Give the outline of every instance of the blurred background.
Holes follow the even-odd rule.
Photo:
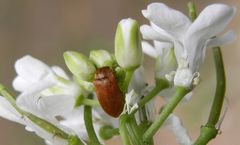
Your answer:
[[[59,65],[66,69],[62,56],[63,52],[67,50],[74,50],[82,52],[88,55],[91,49],[106,49],[113,52],[115,30],[118,22],[123,18],[131,17],[139,21],[140,24],[148,23],[141,14],[141,10],[146,8],[149,3],[154,2],[150,0],[67,0],[9,0],[0,0],[0,82],[11,88],[11,83],[15,76],[14,63],[18,58],[28,54],[40,59],[50,65]],[[239,145],[240,119],[239,111],[240,109],[240,79],[239,75],[240,69],[240,50],[238,47],[239,43],[238,38],[234,43],[227,45],[222,48],[226,71],[227,79],[227,89],[226,96],[229,100],[229,108],[227,114],[221,127],[222,133],[214,140],[209,145]],[[194,91],[194,95],[190,102],[182,104],[177,108],[176,112],[183,120],[184,125],[189,129],[189,132],[193,139],[197,137],[199,133],[200,126],[205,124],[213,97],[215,85],[215,73],[211,50],[207,50],[206,60],[200,70],[202,80],[200,84]],[[0,145],[44,145],[44,142],[35,135],[24,130],[23,126],[8,121],[0,117]],[[156,145],[175,145],[176,143],[172,134],[169,130],[164,128],[155,137],[155,141]],[[235,6],[239,9],[240,0],[196,0],[195,2],[200,12],[206,5],[214,3],[226,3],[230,5]],[[170,6],[187,14],[187,0],[160,0],[156,2],[163,2]],[[153,83],[152,76],[153,78],[154,61],[146,55],[145,57],[146,75],[149,82]],[[229,27],[235,30],[239,36],[240,20],[239,11],[231,23]],[[121,144],[119,138],[115,138],[107,142],[110,145]],[[159,102],[162,102],[159,96]]]

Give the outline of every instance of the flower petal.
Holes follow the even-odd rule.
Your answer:
[[[143,52],[151,57],[156,58],[158,55],[156,50],[152,45],[145,41],[142,41],[142,46]]]
[[[24,92],[23,91],[30,88],[32,84],[27,81],[21,77],[19,76],[18,76],[13,80],[12,84],[14,89],[20,92]]]
[[[204,46],[206,41],[214,36],[218,35],[219,33],[223,31],[235,14],[236,12],[235,8],[222,4],[214,4],[205,8],[191,26],[188,30],[185,36],[183,41],[185,49],[187,52],[189,65],[193,72],[194,72],[198,69],[204,58],[202,53],[205,46]]]
[[[71,112],[73,110],[75,103],[75,98],[71,96],[67,95],[53,95],[51,96],[44,96],[40,98],[39,99],[36,105],[37,105],[42,114],[45,114],[50,116],[54,116],[61,115]]]
[[[222,35],[214,38],[207,41],[206,47],[211,47],[209,48],[225,45],[223,44],[227,44],[230,43],[236,39],[236,34],[235,32],[230,30],[231,31],[229,31]]]
[[[16,110],[4,97],[0,96],[0,116],[9,120],[19,123],[24,124],[24,123],[21,117],[23,116],[16,111]]]
[[[235,14],[236,13],[236,9],[227,5],[221,4],[212,4],[205,8],[200,14],[188,30],[186,34],[186,40],[190,41],[194,41],[191,43],[202,41],[200,40],[205,39],[205,41],[210,38],[217,35],[225,29],[228,24]]]
[[[20,95],[17,99],[16,102],[18,107],[19,107],[23,110],[27,112],[31,113],[39,117],[42,117],[43,114],[39,112],[39,109],[37,104],[39,100],[41,97],[40,92],[48,88],[54,84],[47,82],[42,82],[40,83],[36,83],[31,86],[31,88],[26,91],[25,91],[22,93]]]
[[[140,30],[142,34],[144,39],[149,40],[154,40],[166,42],[172,42],[172,40],[168,34],[159,28],[157,29],[152,27],[148,25],[142,25],[140,28]]]
[[[135,71],[129,85],[129,89],[128,89],[129,91],[133,90],[138,94],[140,95],[142,90],[146,87],[145,79],[144,74],[144,69],[142,65],[141,67],[140,67],[137,69]]]
[[[38,80],[42,80],[45,76],[49,74],[51,70],[50,69],[48,66],[39,60],[29,55],[27,55],[23,57],[16,61],[15,66],[16,71],[18,75],[22,77],[22,78],[31,82],[38,81]]]
[[[53,73],[57,73],[55,74],[67,80],[71,80],[70,79],[66,73],[61,67],[57,66],[52,66],[51,69],[55,72]]]
[[[147,10],[143,10],[142,12],[144,16],[159,27],[163,29],[171,34],[177,38],[180,38],[186,31],[191,24],[191,22],[187,16],[186,16],[182,13],[169,7],[162,3],[153,3],[149,5],[148,4]]]
[[[84,122],[83,114],[83,110],[82,107],[77,109],[76,109],[69,114],[64,115],[64,120],[60,121],[60,124],[69,128],[73,130],[78,136],[80,138],[84,140],[88,140],[88,136],[86,130]]]
[[[167,119],[164,125],[168,126],[172,131],[176,137],[177,142],[181,145],[192,145],[192,143],[191,139],[188,134],[187,131],[182,124],[181,120],[175,115],[173,114],[171,114]]]

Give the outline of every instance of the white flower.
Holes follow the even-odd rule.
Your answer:
[[[172,9],[165,5],[161,3],[151,3],[147,8],[147,10],[143,10],[142,12],[145,17],[150,20],[152,26],[145,25],[140,28],[144,38],[150,40],[154,40],[173,43],[174,47],[175,54],[178,64],[178,68],[174,80],[175,85],[180,86],[190,87],[193,83],[193,81],[197,82],[199,75],[197,71],[204,60],[206,48],[209,47],[219,46],[230,42],[235,39],[235,35],[231,30],[220,36],[214,37],[221,33],[236,13],[236,9],[232,7],[222,4],[213,4],[206,7],[200,14],[196,20],[192,23],[187,16],[176,10]]]
[[[173,114],[171,114],[167,119],[164,124],[164,126],[165,126],[171,129],[171,130],[174,134],[176,137],[177,142],[181,145],[192,145],[192,143],[191,139],[188,134],[187,131],[182,124],[181,120],[175,115]]]
[[[31,132],[35,132],[38,136],[42,138],[47,142],[52,145],[67,145],[67,140],[64,139],[57,136],[58,135],[52,134],[50,133],[33,123],[31,120],[24,116],[19,113],[4,97],[0,96],[0,116],[7,119],[21,124],[24,125],[26,130]],[[68,130],[64,130],[67,132],[68,132]]]
[[[64,114],[72,110],[74,106],[76,98],[80,93],[80,89],[78,85],[72,81],[60,67],[55,66],[51,68],[39,60],[34,58],[30,56],[24,56],[24,57],[16,61],[15,68],[18,75],[13,82],[13,87],[17,90],[21,92],[20,96],[18,96],[17,101],[17,105],[23,110],[29,112],[42,118],[53,118],[58,115]]]

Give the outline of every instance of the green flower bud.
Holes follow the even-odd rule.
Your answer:
[[[72,51],[68,51],[64,53],[64,59],[67,66],[72,73],[78,78],[85,81],[91,81],[96,70],[96,69],[93,63],[84,55],[80,53]]]
[[[141,65],[143,57],[141,43],[139,32],[139,26],[136,20],[135,20],[128,18],[129,19],[124,19],[119,22],[116,33],[115,38],[115,56],[117,61],[120,66],[128,70],[135,69]]]
[[[114,59],[113,57],[108,51],[104,50],[94,50],[90,52],[90,61],[91,59],[98,68],[102,67],[107,66],[111,67],[114,63]]]

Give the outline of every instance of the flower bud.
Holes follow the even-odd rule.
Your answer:
[[[96,69],[94,65],[87,57],[80,53],[72,51],[66,51],[63,56],[66,64],[70,71],[78,78],[85,81],[91,81],[95,72]]]
[[[94,50],[90,52],[90,61],[91,59],[98,68],[102,67],[107,66],[111,67],[114,63],[114,59],[113,57],[108,51],[104,50]]]
[[[126,69],[135,69],[141,65],[143,57],[141,43],[139,32],[139,26],[136,20],[135,20],[128,18],[129,19],[124,19],[119,22],[116,32],[115,39],[115,56],[117,61],[120,66]]]

